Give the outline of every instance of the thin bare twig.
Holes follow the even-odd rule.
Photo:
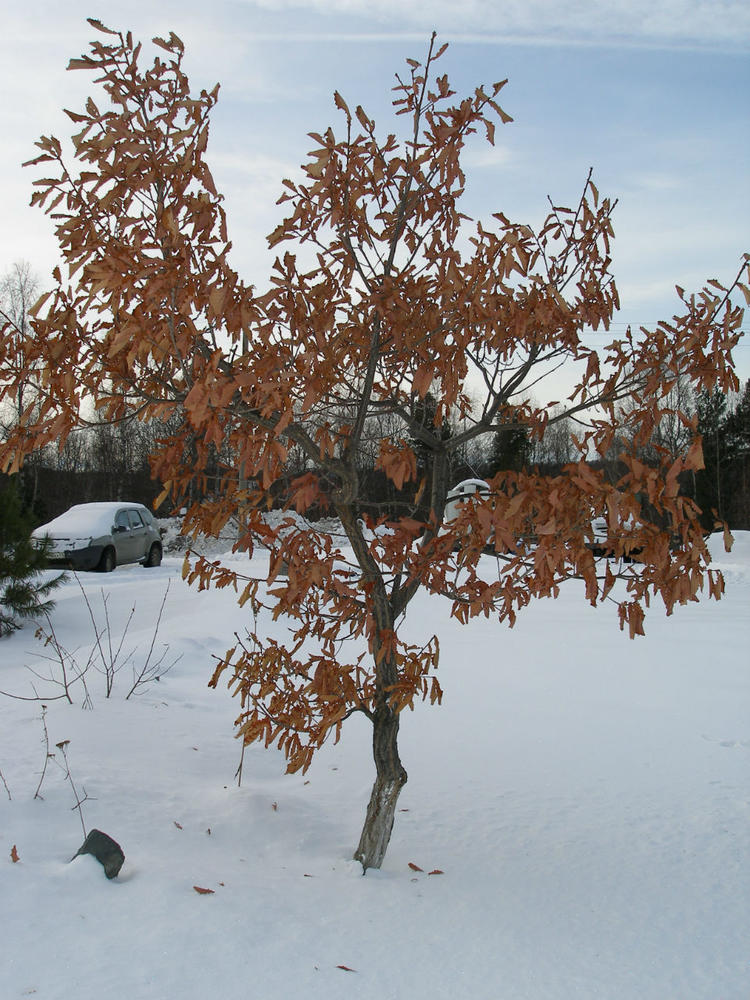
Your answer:
[[[43,739],[45,746],[45,751],[44,764],[38,785],[34,795],[34,799],[38,798],[43,801],[43,796],[39,793],[45,777],[49,759],[53,756],[50,752],[49,747],[49,736],[46,721],[47,706],[43,704],[42,709],[41,719],[43,730]]]
[[[87,833],[83,817],[82,804],[90,798],[83,787],[83,797],[80,796],[73,780],[67,755],[67,747],[71,741],[63,740],[55,745],[62,753],[65,764],[65,774],[64,779],[69,782],[75,798],[75,806],[72,807],[72,811],[78,811],[84,837],[86,839]]]
[[[140,671],[134,671],[134,682],[126,697],[127,701],[139,686],[159,679],[170,670],[173,665],[181,659],[181,654],[162,670],[158,670],[167,655],[170,646],[166,645],[161,657],[152,665],[151,659],[159,630],[165,605],[170,587],[170,581],[168,581],[158,614],[146,659]]]
[[[116,649],[113,649],[112,632],[108,610],[108,597],[102,589],[102,599],[105,617],[105,625],[103,629],[99,630],[90,602],[79,578],[75,576],[84,599],[95,634],[95,642],[100,654],[102,666],[101,668],[105,676],[106,692],[106,697],[109,698],[113,689],[115,675],[128,661],[132,656],[132,652],[123,663],[118,663],[124,642],[135,612],[135,605],[132,608]],[[107,636],[107,648],[106,653],[101,641],[103,635]]]

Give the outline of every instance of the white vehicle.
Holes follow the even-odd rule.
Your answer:
[[[139,562],[148,567],[160,566],[162,555],[161,534],[150,511],[141,504],[120,501],[78,504],[50,522],[35,529],[31,537],[40,540],[48,537],[50,544],[49,565],[62,565],[78,570],[98,570],[110,573],[118,564]]]
[[[593,519],[591,523],[593,538],[591,542],[587,543],[594,556],[598,558],[614,558],[614,547],[607,519],[604,515]],[[637,526],[633,517],[629,516],[621,526],[618,537],[627,538]],[[642,551],[638,548],[634,548],[623,556],[624,561],[629,562]]]
[[[459,483],[447,493],[444,521],[448,522],[454,520],[459,514],[464,504],[471,499],[479,499],[490,494],[490,487],[486,481],[479,479],[467,479]]]

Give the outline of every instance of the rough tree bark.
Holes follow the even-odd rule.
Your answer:
[[[401,762],[398,750],[399,713],[388,702],[388,687],[396,681],[397,671],[395,663],[391,660],[381,663],[381,679],[378,685],[377,704],[372,716],[373,730],[373,752],[376,774],[359,843],[353,858],[362,864],[364,874],[368,868],[380,869],[390,840],[399,795],[407,780],[407,773]]]
[[[362,864],[364,874],[368,868],[380,869],[389,843],[399,794],[407,779],[407,773],[401,762],[398,749],[399,713],[391,698],[399,679],[398,665],[392,641],[395,616],[380,569],[373,559],[363,536],[355,511],[358,486],[356,467],[352,465],[342,473],[342,486],[339,492],[336,509],[365,578],[369,580],[371,588],[370,598],[373,624],[372,653],[375,665],[375,694],[370,710],[366,712],[373,726],[373,752],[376,774],[359,843],[353,858]]]

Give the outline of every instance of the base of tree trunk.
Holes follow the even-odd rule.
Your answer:
[[[364,874],[368,868],[380,869],[386,852],[392,831],[399,794],[407,779],[406,772],[402,769],[397,777],[378,777],[374,783],[358,848],[353,857],[362,864]]]

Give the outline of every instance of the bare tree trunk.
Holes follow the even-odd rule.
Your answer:
[[[358,847],[353,857],[362,864],[364,873],[369,868],[380,869],[390,840],[399,793],[407,780],[407,774],[401,763],[398,748],[399,714],[390,699],[400,676],[393,647],[394,611],[388,597],[379,568],[374,562],[353,512],[353,506],[350,501],[336,507],[365,578],[372,581],[372,613],[376,624],[373,637],[373,652],[376,668],[376,688],[373,708],[370,716],[373,726],[373,753],[376,775]],[[350,497],[357,493],[356,471],[352,471],[348,484]]]
[[[407,780],[407,774],[401,763],[398,751],[397,740],[399,725],[399,714],[386,704],[384,699],[373,716],[373,754],[376,767],[376,775],[358,847],[353,858],[361,863],[364,872],[369,868],[380,869],[390,840],[399,793]]]

